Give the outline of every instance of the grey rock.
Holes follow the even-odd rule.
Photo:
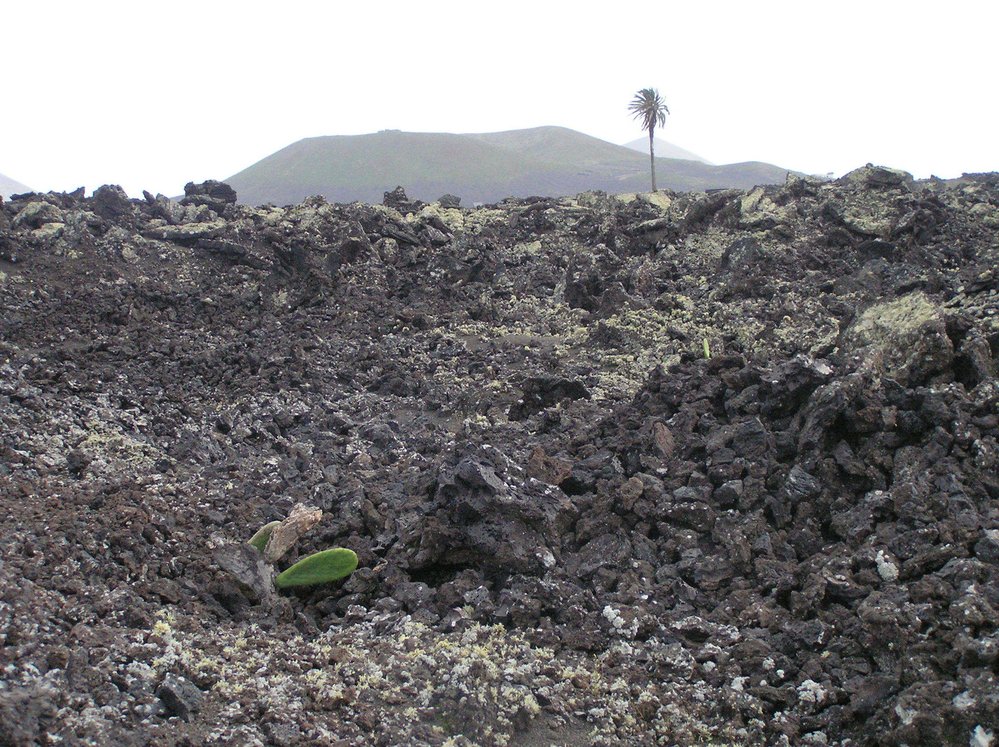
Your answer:
[[[156,690],[156,694],[160,699],[169,714],[176,716],[185,721],[190,721],[192,716],[201,710],[204,699],[204,695],[198,687],[185,678],[172,674],[167,674]]]
[[[31,687],[17,687],[0,690],[0,744],[9,745],[26,745],[35,744],[46,735],[59,707],[59,696],[54,687],[40,683]]]
[[[213,203],[235,204],[237,200],[237,193],[229,184],[213,180],[208,180],[199,184],[189,182],[184,186],[185,198],[180,204],[200,204],[196,198],[206,198]]]
[[[876,364],[880,362],[886,376],[897,379],[909,385],[923,384],[932,376],[946,372],[952,365],[954,348],[947,331],[942,309],[921,291],[900,298],[871,306],[862,313],[846,332],[843,342],[854,348],[867,347]]]
[[[20,209],[15,216],[12,224],[13,228],[35,229],[40,228],[44,225],[49,223],[64,222],[64,217],[59,208],[45,201],[38,200],[29,202]]]
[[[95,191],[91,200],[94,213],[108,220],[115,221],[123,221],[131,218],[136,210],[135,206],[121,187],[117,185],[105,185],[100,187]]]
[[[277,598],[273,581],[275,573],[273,567],[265,561],[263,554],[253,547],[245,543],[228,543],[217,549],[214,554],[214,559],[218,566],[228,573],[251,602],[262,604],[267,607],[273,606]]]

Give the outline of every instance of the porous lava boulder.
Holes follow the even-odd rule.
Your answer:
[[[128,224],[135,207],[123,189],[117,185],[104,185],[97,189],[92,196],[91,201],[93,212],[108,221]]]
[[[205,206],[219,215],[223,214],[227,206],[236,204],[237,198],[237,193],[229,184],[213,180],[208,180],[198,184],[191,182],[187,183],[184,188],[185,195],[180,201],[181,206]]]
[[[944,311],[941,306],[930,301],[923,292],[915,292],[886,302],[875,304],[864,310],[846,332],[844,343],[848,348],[863,348],[864,356],[881,369],[884,374],[906,385],[915,385],[928,381],[933,375],[951,371],[953,365],[954,347],[948,335]]]
[[[392,190],[385,192],[382,205],[397,210],[402,214],[417,212],[424,204],[417,200],[410,200],[402,186],[398,186]]]

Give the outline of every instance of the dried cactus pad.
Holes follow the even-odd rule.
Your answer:
[[[274,529],[282,523],[279,521],[272,521],[260,528],[248,542],[251,546],[255,547],[258,551],[263,552]]]
[[[356,569],[358,562],[356,554],[351,550],[343,548],[334,548],[313,554],[299,561],[276,577],[275,584],[278,588],[285,588],[326,583],[345,577]]]
[[[264,554],[267,561],[273,563],[282,558],[297,541],[321,520],[323,513],[320,509],[302,504],[296,504],[287,518],[279,523],[273,530],[265,546]]]

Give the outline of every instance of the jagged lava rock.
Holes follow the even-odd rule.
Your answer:
[[[984,744],[999,721],[995,620],[999,602],[999,284],[999,176],[923,181],[869,166],[833,183],[807,177],[744,192],[525,199],[467,209],[450,198],[425,206],[394,190],[382,205],[338,205],[317,197],[289,207],[240,207],[225,184],[192,185],[181,204],[159,196],[130,201],[118,190],[25,196],[0,203],[0,487],[12,532],[0,551],[0,636],[4,651],[0,741],[56,740],[102,744],[195,743],[506,743]],[[357,552],[358,569],[332,585],[278,592],[272,577],[307,555],[339,545]],[[271,563],[247,542],[257,528],[287,518],[298,503],[318,519]]]

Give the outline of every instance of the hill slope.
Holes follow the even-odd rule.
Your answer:
[[[0,173],[0,196],[7,198],[14,194],[20,194],[30,192],[31,188],[24,185]]]
[[[648,190],[648,160],[639,152],[562,127],[544,127],[484,134],[413,133],[389,130],[366,135],[314,137],[298,141],[225,180],[235,188],[244,204],[289,204],[318,193],[333,202],[380,201],[384,192],[402,184],[410,196],[430,201],[445,193],[458,194],[468,203],[497,201],[509,196],[559,196],[600,189],[614,194]],[[715,166],[688,160],[658,158],[657,177],[663,188],[685,191],[732,187],[747,188],[759,184],[784,182],[787,171],[776,166],[756,162]]]
[[[655,151],[658,156],[665,158],[679,159],[696,161],[707,164],[713,163],[697,154],[656,137],[655,140]],[[624,144],[625,147],[648,154],[648,137],[641,137]]]
[[[226,180],[237,190],[241,202],[256,204],[265,202],[292,203],[311,195],[322,194],[330,201],[347,202],[358,200],[379,202],[384,192],[401,183],[415,197],[439,196],[446,191],[454,192],[473,200],[537,191],[552,193],[559,189],[559,181],[549,178],[549,172],[558,171],[552,165],[534,162],[530,157],[512,158],[508,150],[461,135],[383,131],[374,134],[307,138],[286,147]]]

